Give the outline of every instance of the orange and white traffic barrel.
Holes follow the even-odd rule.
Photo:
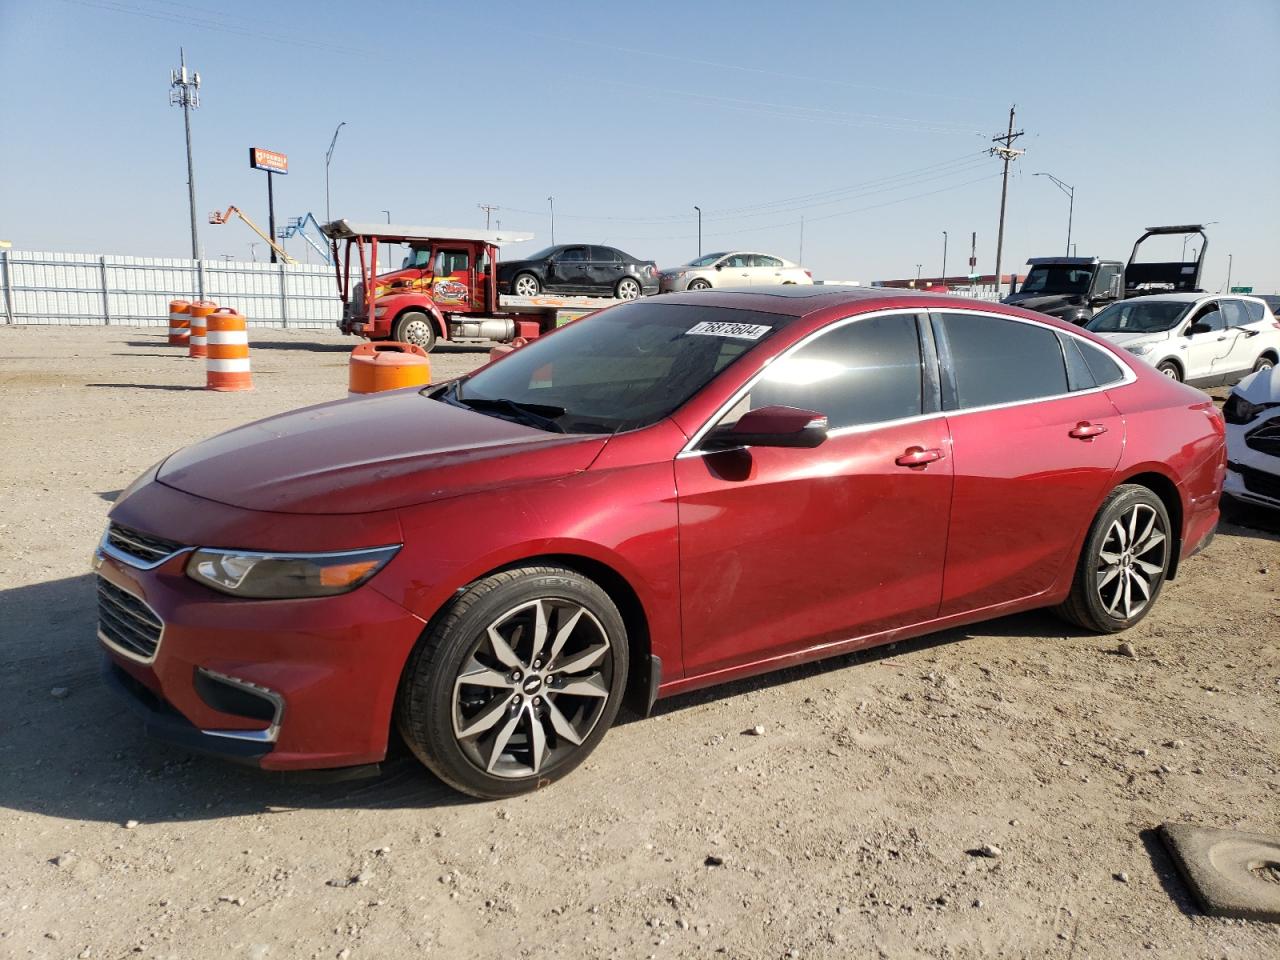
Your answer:
[[[232,308],[225,307],[215,310],[207,319],[207,389],[227,392],[253,389],[250,367],[249,349],[245,318]]]
[[[189,346],[189,339],[190,331],[189,326],[191,305],[189,301],[180,299],[170,300],[169,309],[168,345]]]
[[[362,343],[352,351],[349,363],[349,396],[357,396],[410,387],[430,384],[430,364],[426,352],[414,343],[394,342]]]
[[[217,308],[215,303],[207,301],[195,301],[190,306],[189,347],[188,356],[203,358],[207,356],[207,342],[206,335],[208,318]]]

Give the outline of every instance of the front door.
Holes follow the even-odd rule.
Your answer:
[[[1192,383],[1213,378],[1215,364],[1230,350],[1225,327],[1225,320],[1218,301],[1213,301],[1199,308],[1182,327],[1181,355],[1185,357],[1185,380]],[[1206,332],[1187,334],[1189,327],[1196,323],[1203,324],[1209,328]]]
[[[586,290],[590,283],[588,273],[589,263],[587,246],[572,246],[565,248],[556,255],[550,264],[547,273],[548,278],[547,289],[567,293],[580,293]]]
[[[753,271],[751,267],[751,255],[746,253],[735,253],[721,261],[722,266],[716,286],[723,287],[739,287],[753,285]]]
[[[832,434],[816,449],[750,447],[732,451],[683,453],[675,464],[680,526],[681,596],[685,665],[690,675],[704,675],[926,620],[935,616],[940,598],[951,487],[951,463],[946,425],[932,391],[924,390],[916,315],[900,313],[857,318],[841,323],[771,363],[720,422],[733,422],[748,409],[781,404],[826,413]],[[906,457],[913,450],[930,451],[920,463]]]
[[[1053,586],[1064,569],[1073,567],[1074,547],[1088,527],[1109,486],[1124,445],[1124,423],[1105,391],[1088,382],[1068,385],[1062,345],[1053,331],[1034,323],[977,314],[943,313],[936,317],[940,343],[945,344],[948,420],[953,446],[954,487],[945,583],[940,614],[947,617],[1039,595]]]
[[[444,312],[472,312],[473,306],[474,279],[472,274],[470,253],[468,249],[437,248],[431,280],[431,298]]]

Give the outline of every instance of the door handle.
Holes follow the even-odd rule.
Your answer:
[[[1102,424],[1091,423],[1086,421],[1082,421],[1069,431],[1069,436],[1078,439],[1089,440],[1106,432],[1108,428]]]
[[[894,460],[897,465],[907,467],[922,467],[931,462],[943,459],[945,455],[941,449],[935,448],[926,449],[919,446],[911,446]]]

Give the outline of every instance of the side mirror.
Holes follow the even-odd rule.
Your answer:
[[[723,269],[724,265],[723,263],[717,263],[716,265],[715,263],[715,268],[718,272],[719,271]]]
[[[1202,322],[1196,322],[1189,325],[1185,331],[1185,336],[1192,336],[1206,333],[1210,333],[1212,329],[1209,324]]]
[[[814,448],[826,440],[828,428],[828,418],[823,414],[813,411],[778,405],[749,410],[734,424],[714,428],[703,441],[702,448],[710,450],[723,450],[746,446]]]

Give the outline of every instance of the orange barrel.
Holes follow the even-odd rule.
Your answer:
[[[190,306],[190,327],[188,356],[202,358],[207,357],[207,319],[217,308],[215,303],[207,301],[195,301]]]
[[[190,332],[189,325],[191,305],[189,301],[178,299],[169,301],[169,318],[168,345],[188,346]]]
[[[352,351],[349,363],[349,397],[409,387],[426,385],[430,383],[430,363],[426,352],[419,346],[404,342],[362,343]]]
[[[249,390],[253,389],[250,368],[249,349],[245,318],[232,308],[226,307],[218,309],[207,317],[207,389],[224,392]]]
[[[527,344],[528,340],[522,336],[518,336],[507,344],[496,344],[490,351],[490,362],[495,361],[505,355]]]

